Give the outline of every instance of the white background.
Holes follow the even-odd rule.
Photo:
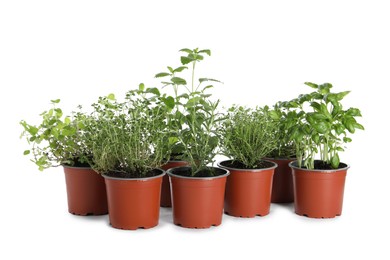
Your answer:
[[[386,165],[388,157],[388,90],[390,86],[390,8],[385,1],[330,1],[281,1],[201,1],[113,1],[38,1],[0,0],[0,39],[1,143],[0,219],[1,259],[39,258],[44,259],[141,259],[164,258],[179,259],[219,259],[230,256],[239,259],[283,259],[335,259],[361,257],[365,259],[389,259],[388,240],[389,226],[389,175]],[[87,107],[100,95],[114,93],[118,96],[144,82],[149,86],[157,86],[153,76],[167,65],[179,66],[179,48],[210,48],[213,54],[200,67],[199,75],[221,79],[225,84],[214,89],[214,95],[222,100],[224,105],[238,103],[250,106],[272,104],[279,100],[286,100],[311,90],[302,82],[333,83],[335,91],[352,90],[345,100],[346,106],[360,107],[364,117],[360,120],[367,130],[356,133],[341,160],[351,165],[346,185],[343,215],[335,219],[323,220],[308,219],[294,214],[292,206],[272,205],[270,216],[239,220],[225,215],[221,226],[205,230],[188,230],[173,225],[170,210],[161,210],[160,226],[149,230],[125,231],[113,229],[108,224],[108,217],[79,217],[67,213],[65,185],[62,169],[56,168],[41,172],[21,154],[27,145],[18,137],[22,129],[17,123],[22,119],[32,123],[37,122],[39,113],[48,108],[50,99],[60,98],[64,111],[69,112],[80,103]]]

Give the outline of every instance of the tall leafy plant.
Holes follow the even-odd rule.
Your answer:
[[[262,159],[275,149],[277,143],[276,136],[278,125],[271,117],[269,109],[267,106],[263,108],[250,109],[241,107],[233,107],[229,109],[227,118],[222,125],[222,153],[227,156],[233,159],[234,162],[244,168],[251,169],[262,168]]]
[[[168,78],[162,82],[163,87],[171,87],[173,91],[173,96],[163,96],[163,102],[171,111],[168,118],[168,125],[170,132],[170,137],[171,143],[175,143],[182,153],[182,158],[190,163],[191,167],[191,175],[194,176],[201,173],[208,172],[209,176],[213,174],[212,170],[207,166],[213,163],[219,141],[219,137],[217,124],[221,119],[221,115],[217,110],[220,101],[212,101],[210,98],[211,94],[207,94],[206,91],[213,87],[212,82],[221,82],[217,80],[209,78],[199,78],[197,79],[195,75],[197,64],[203,60],[205,55],[210,56],[212,51],[205,49],[203,50],[186,48],[179,51],[186,54],[180,57],[181,62],[181,66],[176,68],[168,67],[168,71],[156,74],[156,78]],[[190,70],[190,78],[188,82],[181,74],[186,70]]]
[[[332,84],[326,83],[320,85],[309,82],[304,83],[316,91],[306,94],[302,94],[297,98],[290,101],[282,103],[284,108],[294,110],[294,116],[292,116],[292,120],[296,125],[289,130],[289,135],[296,145],[296,153],[299,167],[305,167],[309,169],[313,169],[317,167],[328,169],[338,169],[340,162],[339,152],[344,151],[345,145],[353,140],[348,135],[355,133],[356,129],[364,130],[363,126],[355,119],[362,116],[359,109],[355,108],[344,109],[341,101],[351,92],[345,91],[336,93],[331,92]],[[315,165],[315,155],[320,154],[321,165]]]
[[[90,148],[86,145],[84,137],[86,133],[85,129],[86,115],[80,112],[74,113],[70,116],[64,116],[62,110],[58,106],[60,99],[51,100],[52,108],[41,113],[41,123],[38,125],[32,125],[23,120],[20,123],[23,128],[22,137],[26,138],[27,142],[32,147],[28,150],[24,151],[24,155],[32,155],[32,160],[38,167],[41,171],[47,168],[61,165],[80,166],[85,164],[91,155]]]

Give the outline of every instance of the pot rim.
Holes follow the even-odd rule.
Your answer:
[[[178,168],[190,168],[190,166],[179,166],[177,167],[171,168],[168,170],[167,171],[167,175],[179,178],[197,180],[213,180],[215,179],[227,177],[230,173],[230,171],[229,170],[218,167],[211,167],[211,166],[208,168],[213,168],[220,169],[225,171],[227,172],[221,175],[209,177],[197,177],[183,176],[172,173],[171,171]]]
[[[91,169],[93,170],[91,166],[80,166],[82,167],[78,166],[72,166],[61,164],[61,166],[65,167],[63,168],[68,168],[73,169],[71,168],[76,169]]]
[[[289,165],[290,168],[304,171],[317,172],[331,173],[339,171],[348,170],[350,167],[350,165],[343,163],[346,167],[335,169],[313,169],[301,168],[295,165],[293,165],[297,163],[297,160],[290,162]],[[314,160],[317,161],[321,161],[319,160]],[[342,163],[341,161],[340,163]]]
[[[234,168],[221,165],[221,163],[229,161],[234,161],[230,159],[228,160],[226,160],[218,162],[217,165],[221,168],[231,170],[244,171],[253,172],[257,172],[267,170],[273,169],[277,168],[278,165],[275,163],[271,161],[266,160],[262,160],[273,164],[273,166],[266,168],[252,169],[248,169]]]
[[[294,161],[298,158],[294,158],[278,157],[264,157],[264,160],[281,160],[288,161],[286,160]]]
[[[100,174],[106,179],[116,180],[127,181],[145,181],[162,177],[166,174],[166,171],[163,170],[159,168],[155,168],[154,170],[162,171],[161,172],[161,173],[155,176],[148,177],[134,178],[124,178],[114,177],[108,176],[104,174]]]

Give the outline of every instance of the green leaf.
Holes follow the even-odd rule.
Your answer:
[[[193,51],[187,48],[184,48],[178,51],[183,52],[185,52],[189,54],[193,53]]]
[[[179,139],[176,137],[169,137],[168,139],[168,143],[171,145],[178,143]]]
[[[345,128],[342,124],[338,124],[334,126],[335,130],[337,134],[337,135],[341,135],[343,132],[344,134]]]
[[[331,159],[331,166],[335,169],[337,169],[339,167],[340,161],[338,153],[336,153]]]
[[[180,85],[186,85],[187,83],[185,79],[178,77],[174,77],[172,79],[171,77],[171,81],[175,84]]]
[[[115,99],[115,95],[112,93],[108,95],[107,98],[109,100],[110,100],[114,101]]]
[[[168,97],[163,99],[164,104],[170,109],[173,109],[175,105],[175,102],[173,97],[169,96]]]
[[[330,127],[330,124],[326,122],[322,121],[321,121],[319,122],[318,122],[312,125],[312,126],[318,133],[323,134],[329,131]]]
[[[362,116],[360,110],[356,108],[349,108],[346,112],[347,115],[360,117]]]
[[[177,68],[172,72],[181,72],[185,69],[187,69],[189,68],[185,66],[181,66]]]
[[[355,124],[357,123],[355,119],[352,117],[345,117],[343,121],[343,124],[347,129],[350,133],[354,133],[355,131]]]
[[[25,150],[23,154],[23,155],[27,155],[30,154],[30,150]]]
[[[343,140],[346,144],[347,143],[352,142],[352,139],[348,137],[344,137]]]
[[[147,88],[146,91],[147,93],[151,93],[156,95],[159,96],[160,96],[160,91],[156,88]]]
[[[162,72],[157,74],[156,73],[155,78],[159,78],[168,76],[172,75],[170,73]]]
[[[57,100],[51,100],[51,103],[55,104],[60,103],[60,99],[55,99]]]
[[[71,119],[68,117],[67,116],[64,120],[64,123],[67,125],[71,124]]]
[[[326,120],[327,118],[326,116],[320,113],[313,113],[312,116],[315,120]]]
[[[189,99],[187,103],[186,104],[187,107],[192,107],[197,105],[201,99],[200,97],[195,97],[190,99]]]
[[[362,125],[358,123],[355,123],[353,124],[354,128],[362,130],[364,130],[364,129],[363,125]]]
[[[343,91],[345,92],[341,92],[337,94],[336,93],[337,99],[338,101],[342,100],[346,95],[350,93],[350,91]]]
[[[311,102],[311,107],[313,107],[315,111],[320,112],[321,112],[321,105],[319,103],[315,102]]]
[[[270,117],[274,120],[280,120],[279,112],[278,114],[275,110],[271,110],[269,113]]]
[[[188,64],[194,61],[195,60],[185,56],[181,56],[181,63],[184,65]]]
[[[205,53],[209,56],[211,56],[211,51],[208,49],[203,49],[205,50],[201,50],[197,53]]]
[[[38,128],[33,126],[29,126],[27,130],[31,135],[36,135],[38,132]]]
[[[305,82],[304,84],[315,89],[319,88],[318,87],[318,85],[310,82]]]
[[[144,91],[145,87],[144,83],[140,83],[139,86],[139,91]]]
[[[207,78],[199,78],[199,81],[200,83],[208,81],[218,82],[221,83],[221,81],[215,79]]]

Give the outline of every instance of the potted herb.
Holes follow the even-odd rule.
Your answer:
[[[212,85],[204,83],[217,82],[217,80],[206,78],[200,78],[195,83],[195,70],[197,63],[203,60],[205,55],[211,55],[210,50],[188,49],[181,49],[187,55],[181,56],[181,62],[183,66],[189,64],[191,68],[191,76],[190,83],[173,73],[168,73],[164,76],[170,78],[164,84],[173,87],[175,93],[174,106],[169,123],[169,129],[176,134],[177,142],[181,144],[183,148],[182,159],[188,162],[189,166],[172,168],[167,171],[170,179],[172,196],[173,218],[175,224],[186,228],[207,228],[220,225],[222,220],[224,195],[225,191],[226,178],[229,172],[223,169],[210,166],[214,163],[214,159],[219,141],[218,125],[222,117],[217,111],[219,101],[214,102],[210,100],[210,94],[205,93]]]
[[[364,130],[363,126],[356,121],[356,117],[361,117],[361,112],[356,108],[344,109],[341,102],[350,91],[335,93],[331,92],[332,85],[328,83],[320,85],[307,82],[305,84],[316,90],[313,92],[302,96],[284,104],[290,107],[296,107],[296,126],[291,130],[290,135],[296,146],[296,151],[297,161],[290,163],[292,169],[293,175],[295,198],[295,211],[297,214],[315,218],[331,218],[341,215],[342,211],[343,197],[346,173],[349,167],[347,164],[340,162],[339,152],[344,150],[344,145],[352,141],[348,134],[353,134],[356,129]],[[314,159],[317,153],[321,156],[319,160]]]
[[[277,125],[270,115],[268,107],[252,109],[246,109],[242,107],[232,107],[228,113],[228,117],[224,122],[222,129],[222,153],[231,159],[219,163],[220,167],[228,169],[231,173],[227,179],[224,210],[226,214],[238,217],[255,217],[256,215],[263,216],[269,214],[271,199],[272,180],[276,163],[262,159],[276,148],[276,135]]]
[[[86,117],[82,112],[74,113],[72,117],[64,116],[62,110],[57,106],[60,100],[51,100],[53,106],[50,110],[46,111],[41,114],[42,120],[38,126],[31,125],[24,121],[20,122],[24,130],[21,137],[25,137],[31,148],[23,152],[26,156],[32,154],[31,161],[35,163],[41,171],[47,168],[61,166],[64,168],[68,201],[68,211],[73,214],[80,215],[98,215],[107,214],[108,210],[106,192],[104,180],[99,174],[92,170],[88,162],[91,156],[91,151],[85,141],[86,129],[85,125],[86,121]]]
[[[92,148],[93,160],[93,168],[105,178],[108,199],[110,223],[114,228],[134,230],[140,228],[150,228],[158,225],[160,197],[162,178],[166,172],[158,168],[165,157],[163,145],[166,126],[166,118],[165,107],[147,97],[147,93],[155,91],[155,89],[148,89],[144,91],[144,86],[140,84],[140,89],[127,92],[125,103],[116,101],[113,95],[103,98],[93,105],[94,109],[93,114],[95,125],[89,124],[95,131],[87,139]]]
[[[278,165],[275,171],[273,178],[271,201],[273,203],[289,203],[294,201],[293,183],[291,169],[288,164],[296,159],[295,156],[296,149],[295,144],[291,139],[289,135],[290,130],[295,126],[296,112],[283,104],[283,102],[279,102],[274,105],[274,109],[270,111],[271,118],[276,121],[278,126],[275,133],[276,147],[265,159],[274,162]]]

